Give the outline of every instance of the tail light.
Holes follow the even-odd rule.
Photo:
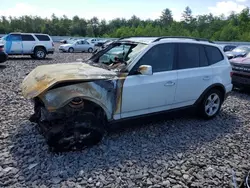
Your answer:
[[[2,46],[0,46],[0,52],[3,52],[4,51],[4,47]]]
[[[54,42],[52,42],[52,46],[54,47]]]
[[[232,77],[234,73],[232,72],[230,72],[230,77]]]

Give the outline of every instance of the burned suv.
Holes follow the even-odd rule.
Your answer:
[[[29,120],[37,123],[40,130],[45,137],[51,149],[59,151],[72,150],[77,150],[94,145],[101,141],[106,127],[109,123],[145,115],[179,109],[185,107],[195,107],[200,115],[207,119],[213,118],[219,113],[221,106],[227,95],[232,89],[230,73],[232,69],[227,58],[218,46],[209,41],[194,38],[178,37],[161,37],[157,38],[147,37],[134,37],[117,40],[95,54],[85,62],[56,64],[39,66],[29,73],[22,83],[22,92],[24,96],[34,102],[34,113]]]

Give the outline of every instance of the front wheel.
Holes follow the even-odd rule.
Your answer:
[[[221,92],[220,91],[216,89],[212,89],[205,95],[199,107],[199,112],[202,117],[206,119],[211,119],[215,117],[219,112],[220,111],[223,100],[223,96]]]
[[[100,122],[96,119],[95,115],[91,113],[85,113],[85,114],[77,116],[75,116],[71,122],[69,119],[68,125],[63,127],[61,125],[61,131],[56,132],[52,130],[48,132],[46,136],[48,144],[50,147],[51,151],[60,152],[77,150],[78,151],[95,145],[99,143],[102,139],[104,135],[104,131],[101,126]]]
[[[69,53],[73,53],[74,52],[74,48],[70,47],[68,50]]]

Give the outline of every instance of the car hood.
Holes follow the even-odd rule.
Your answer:
[[[228,56],[234,56],[243,55],[247,53],[245,52],[239,52],[229,51],[231,52],[226,52],[224,53]]]
[[[112,79],[116,77],[117,73],[104,69],[92,66],[85,63],[77,62],[75,63],[63,63],[59,64],[43,65],[39,66],[34,69],[26,76],[21,85],[22,93],[24,97],[30,99],[35,97],[39,95],[53,86],[58,83],[64,82],[75,81],[88,81],[93,80]]]
[[[248,63],[249,65],[250,61],[250,58],[248,57],[239,57],[237,58],[231,59],[230,62],[235,63]]]

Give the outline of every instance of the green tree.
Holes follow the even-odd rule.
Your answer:
[[[169,9],[167,8],[163,10],[162,13],[161,17],[160,18],[161,23],[165,26],[169,25],[173,23],[173,18],[172,11]]]

